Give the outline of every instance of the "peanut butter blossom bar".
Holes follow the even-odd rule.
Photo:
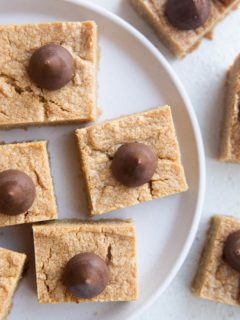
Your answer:
[[[0,319],[5,320],[10,312],[12,305],[12,299],[19,282],[21,278],[24,266],[26,260],[26,256],[25,254],[12,251],[6,249],[0,248]]]
[[[229,70],[227,76],[227,86],[225,104],[225,120],[223,134],[221,144],[221,149],[220,160],[227,161],[236,162],[240,162],[240,54],[236,59],[234,63]]]
[[[136,10],[154,29],[164,43],[175,56],[183,57],[196,48],[203,37],[212,30],[215,25],[220,21],[236,6],[240,3],[240,0],[204,0],[200,1],[194,0],[130,0],[131,3]]]
[[[0,145],[0,227],[25,223],[29,223],[39,221],[57,219],[57,208],[54,194],[47,149],[47,141],[35,141],[35,142],[8,144]]]
[[[198,271],[192,285],[192,289],[193,293],[202,298],[203,298],[231,305],[240,306],[240,290],[239,286],[240,278],[240,221],[232,217],[224,216],[216,216],[212,218],[205,245],[200,262]]]
[[[44,224],[33,225],[36,268],[38,299],[40,303],[86,302],[87,301],[99,302],[116,301],[127,301],[136,300],[138,295],[137,281],[136,250],[135,229],[131,221],[119,220],[104,220],[96,222],[85,222],[77,220],[65,220]]]
[[[97,25],[91,21],[84,22],[61,22],[20,25],[0,25],[0,127],[15,127],[19,126],[83,122],[95,120],[97,115],[96,98],[96,79],[98,52],[97,39]]]
[[[179,192],[186,191],[188,188],[181,162],[180,152],[176,136],[170,107],[166,106],[165,107],[153,109],[142,113],[135,114],[117,119],[104,122],[104,123],[77,130],[76,135],[80,153],[81,165],[86,182],[86,186],[89,202],[89,210],[91,215],[99,215],[114,210],[130,206]]]

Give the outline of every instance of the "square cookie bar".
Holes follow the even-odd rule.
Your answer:
[[[183,57],[195,49],[198,45],[201,39],[211,31],[215,25],[217,23],[225,17],[240,1],[238,0],[211,0],[211,11],[210,15],[204,25],[194,30],[181,30],[176,28],[172,26],[165,14],[165,9],[167,0],[129,0],[138,13],[153,27],[157,34],[163,42],[169,49],[172,53],[178,57],[182,58]]]
[[[135,229],[131,221],[115,220],[104,220],[96,222],[86,222],[75,220],[65,220],[44,224],[34,225],[33,228],[35,253],[37,286],[39,303],[51,303],[97,301],[103,302],[110,301],[128,301],[137,299],[137,277],[136,256]],[[76,298],[69,292],[63,283],[63,271],[68,261],[77,254],[87,252],[96,254],[102,258],[108,266],[110,273],[110,280],[107,286],[103,292],[97,296],[91,299]]]
[[[225,216],[216,216],[212,218],[205,245],[200,262],[198,271],[192,285],[192,289],[193,293],[202,298],[232,305],[240,306],[240,290],[239,285],[240,277],[240,273],[231,268],[223,259],[223,249],[224,243],[230,234],[240,229],[240,221],[234,218]]]
[[[179,192],[185,191],[188,189],[180,157],[180,153],[175,131],[170,107],[166,106],[165,107],[153,109],[142,113],[135,114],[82,129],[77,130],[76,133],[80,154],[82,170],[85,177],[89,203],[90,215],[99,215],[114,210],[130,206]],[[111,171],[111,165],[113,157],[116,151],[121,145],[133,142],[141,142],[152,148],[158,159],[157,167],[151,180],[143,185],[138,187],[132,188],[127,187],[118,182],[114,177]]]
[[[4,25],[0,26],[0,127],[17,127],[21,126],[51,124],[82,122],[92,121],[96,119],[97,112],[96,105],[96,79],[98,52],[97,39],[97,27],[95,23],[90,21],[84,22],[60,22],[22,25]],[[75,73],[71,81],[59,90],[51,91],[37,87],[30,78],[27,70],[30,58],[34,51],[40,47],[50,43],[61,45],[68,50],[73,57],[75,65]]]
[[[240,162],[240,55],[239,55],[230,69],[228,73],[227,79],[227,83],[225,103],[225,120],[221,144],[221,149],[220,160],[234,162]]]
[[[22,275],[26,259],[26,255],[25,254],[12,251],[6,249],[0,248],[0,319],[5,320],[10,312],[12,305],[12,298],[14,294]]]
[[[50,172],[50,167],[47,149],[47,141],[36,141],[34,142],[7,144],[0,145],[0,172],[11,169],[23,171],[25,173],[30,176],[36,187],[36,196],[32,206],[27,212],[16,215],[9,215],[0,213],[0,227],[19,224],[28,223],[39,221],[57,219],[57,210],[53,187],[53,183]]]

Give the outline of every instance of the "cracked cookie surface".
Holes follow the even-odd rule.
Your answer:
[[[97,41],[97,28],[94,22],[89,21],[85,22],[62,22],[22,25],[4,25],[0,26],[0,127],[13,127],[30,125],[51,124],[92,121],[96,119],[96,76],[98,52]],[[29,60],[33,52],[40,47],[49,43],[59,44],[66,48],[72,55],[75,63],[75,74],[73,78],[67,85],[60,89],[55,91],[50,91],[38,88],[31,80],[27,71]]]
[[[172,26],[169,22],[165,14],[165,8],[167,0],[129,0],[138,13],[152,26],[157,34],[173,54],[181,58],[185,56],[197,48],[199,44],[203,37],[207,35],[219,21],[220,21],[236,6],[240,3],[240,0],[211,0],[211,13],[208,19],[204,25],[194,30],[180,30]]]
[[[137,299],[137,279],[136,256],[135,229],[133,225],[130,221],[116,220],[104,220],[97,222],[86,222],[75,220],[65,220],[46,224],[33,225],[35,255],[38,298],[40,303],[82,302],[89,301],[128,301]],[[64,268],[67,262],[75,255],[84,252],[92,252],[98,255],[107,263],[110,273],[110,282],[104,291],[99,295],[91,299],[80,299],[73,296],[71,294],[62,283],[62,277]]]
[[[89,203],[90,213],[93,215],[102,214],[114,210],[130,206],[179,192],[186,191],[188,188],[181,162],[180,153],[173,122],[170,107],[166,106],[165,107],[153,109],[149,111],[124,117],[82,129],[77,130],[76,134],[79,147],[83,173],[85,177]],[[147,183],[139,187],[133,188],[126,187],[119,183],[114,177],[111,172],[111,162],[115,152],[123,143],[139,142],[148,145],[156,154],[158,158],[158,165],[155,173],[149,183]]]
[[[24,172],[31,177],[36,187],[36,197],[32,206],[27,212],[18,215],[12,216],[0,213],[0,227],[5,226],[25,223],[29,223],[38,221],[49,220],[57,218],[57,208],[53,188],[53,184],[50,172],[50,167],[47,149],[47,141],[35,141],[35,142],[8,144],[0,145],[0,171],[11,169],[16,169]]]
[[[221,148],[220,160],[240,163],[240,54],[236,59],[234,63],[228,71],[226,85],[225,110],[224,129],[222,133]]]
[[[223,247],[225,241],[230,234],[240,229],[240,221],[232,217],[222,216],[216,216],[212,218],[203,252],[200,261],[199,267],[192,286],[193,293],[202,298],[203,298],[227,304],[240,306],[240,273],[231,268],[223,259]]]
[[[24,266],[26,260],[26,256],[25,254],[12,251],[2,248],[0,248],[0,320],[6,320],[7,316],[10,311],[12,302],[12,298],[17,286],[22,274]]]

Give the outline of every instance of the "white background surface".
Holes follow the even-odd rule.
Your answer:
[[[183,60],[177,62],[165,49],[149,27],[138,17],[129,5],[127,0],[92,0],[91,2],[101,5],[125,19],[145,34],[162,52],[173,67],[183,83],[191,99],[199,121],[205,146],[207,166],[207,183],[205,203],[199,230],[191,251],[181,270],[169,288],[138,320],[172,319],[183,320],[189,319],[208,320],[224,320],[228,319],[235,320],[240,319],[240,309],[199,299],[191,295],[189,288],[191,281],[196,269],[198,260],[204,239],[209,217],[215,213],[229,214],[240,218],[240,199],[239,195],[240,177],[240,165],[219,163],[216,159],[218,152],[221,121],[223,114],[224,83],[226,70],[240,51],[240,10],[232,13],[221,23],[215,28],[213,41],[204,40],[200,48]]]

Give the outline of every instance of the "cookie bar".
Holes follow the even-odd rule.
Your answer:
[[[0,26],[0,127],[17,127],[31,125],[56,124],[64,123],[85,122],[95,120],[97,115],[96,100],[96,78],[98,47],[97,44],[97,27],[95,23],[91,21],[84,22],[61,22],[21,25],[4,25]],[[34,51],[40,47],[50,43],[58,44],[67,49],[73,57],[75,66],[75,73],[71,81],[61,89],[52,91],[40,88],[31,80],[28,71],[29,60]]]
[[[12,251],[6,249],[0,248],[0,306],[0,319],[5,320],[9,313],[12,306],[12,298],[16,289],[21,278],[24,266],[26,260],[26,256],[25,254]]]
[[[198,271],[192,285],[192,289],[193,293],[202,298],[203,298],[227,304],[239,306],[240,304],[240,291],[239,289],[240,273],[234,270],[223,258],[223,251],[224,243],[230,234],[240,229],[240,221],[234,218],[225,216],[216,216],[212,218],[207,238],[200,262]]]
[[[57,208],[53,188],[53,184],[50,172],[50,168],[47,149],[47,141],[34,141],[36,142],[17,143],[0,145],[0,172],[11,169],[20,170],[27,174],[32,180],[36,189],[36,196],[32,206],[31,206],[29,210],[23,213],[15,215],[0,213],[0,227],[19,224],[28,223],[39,221],[57,219]]]
[[[86,185],[89,201],[89,209],[91,215],[99,215],[114,210],[130,206],[179,192],[185,191],[188,189],[180,157],[180,153],[175,131],[170,107],[166,106],[165,107],[153,109],[149,111],[128,116],[100,124],[77,130],[76,133],[80,154],[82,169],[86,181]],[[157,157],[157,168],[151,180],[139,187],[131,188],[124,186],[115,179],[111,171],[111,165],[113,157],[117,149],[122,145],[130,142],[140,142],[152,148]]]
[[[223,134],[221,144],[221,149],[220,160],[234,162],[240,162],[240,55],[239,55],[230,69],[228,73],[227,82],[227,86],[225,104],[226,104],[225,109],[225,120]]]
[[[109,301],[128,301],[137,299],[137,278],[136,259],[135,236],[135,229],[131,221],[115,220],[104,220],[97,222],[86,222],[75,220],[65,220],[44,224],[33,225],[36,268],[38,299],[40,303],[52,303],[73,302],[98,301],[102,302]],[[86,253],[95,253],[104,260],[109,269],[110,275],[110,279],[108,284],[104,291],[96,297],[89,299],[78,298],[72,295],[66,288],[63,282],[63,275],[64,269],[68,261],[77,254]]]
[[[225,17],[240,1],[238,0],[228,0],[224,1],[218,0],[217,1],[213,0],[210,1],[211,5],[211,9],[210,14],[207,20],[203,25],[196,29],[192,30],[182,30],[175,27],[171,24],[166,16],[165,11],[167,0],[129,0],[138,13],[153,27],[157,34],[163,42],[175,56],[182,58],[196,48],[203,37],[209,33],[217,23]]]

